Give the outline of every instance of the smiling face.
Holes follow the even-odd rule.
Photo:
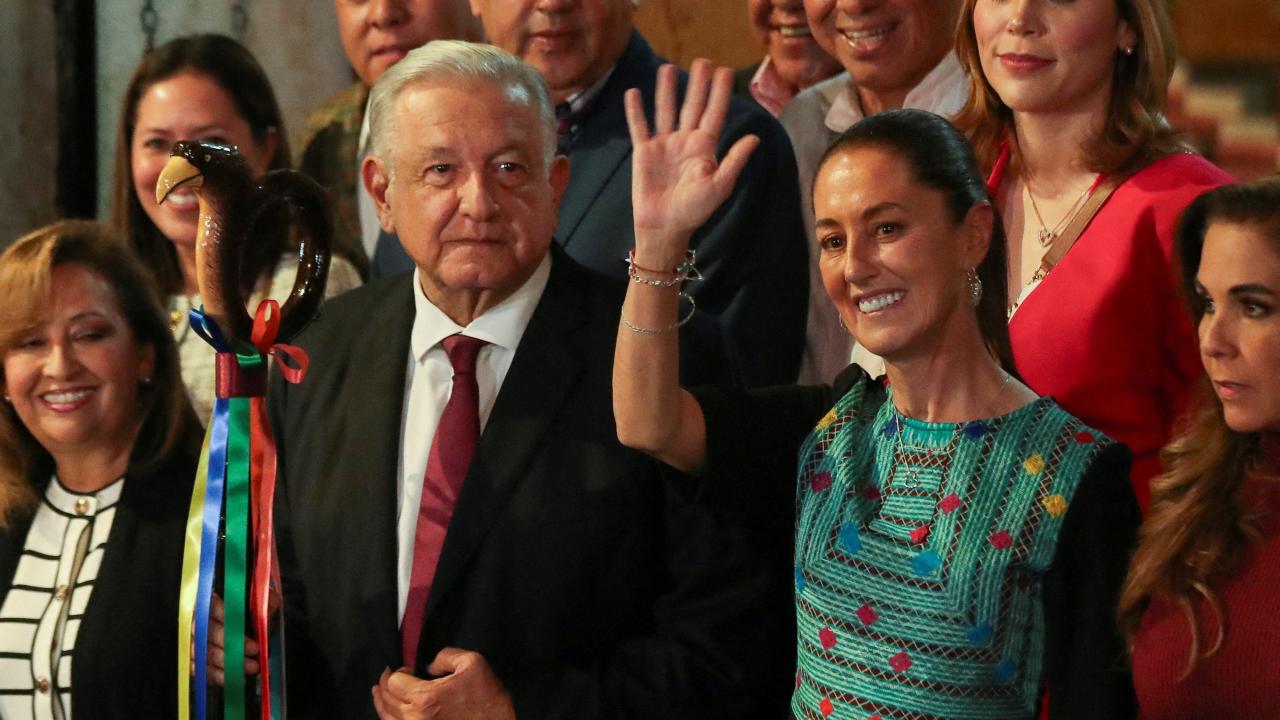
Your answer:
[[[142,93],[137,106],[130,152],[134,191],[143,210],[163,235],[182,249],[194,248],[199,214],[195,193],[189,190],[179,190],[172,193],[162,206],[156,202],[156,182],[168,160],[171,146],[179,140],[197,140],[236,146],[255,174],[265,172],[275,154],[277,141],[274,131],[268,133],[262,142],[255,140],[248,121],[239,113],[231,97],[214,79],[207,75],[184,72],[153,83]]]
[[[1275,241],[1264,236],[1251,226],[1217,221],[1206,232],[1196,282],[1205,310],[1199,325],[1201,357],[1207,373],[1222,404],[1227,425],[1238,432],[1280,431],[1280,249]]]
[[[344,51],[356,74],[366,86],[372,86],[385,70],[405,56],[409,51],[437,39],[479,40],[478,31],[465,0],[334,0],[335,8]]]
[[[901,99],[929,73],[952,48],[960,4],[959,0],[804,0],[809,23],[819,44],[838,59],[862,95],[884,96],[885,102],[901,105]]]
[[[470,0],[472,11],[480,18],[486,35],[492,44],[518,57],[541,72],[550,90],[553,101],[558,102],[590,86],[616,62],[625,48],[634,24],[634,7],[631,0],[563,0],[552,2],[541,0]]]
[[[960,224],[953,219],[944,194],[914,181],[906,161],[892,152],[872,146],[838,151],[821,166],[813,189],[820,271],[824,287],[853,338],[871,352],[891,362],[932,355],[939,345],[958,332],[977,332],[976,315],[967,302],[966,270],[975,267],[985,254],[991,225],[983,227],[979,208],[975,207]]]
[[[79,264],[65,264],[52,268],[48,315],[3,352],[5,390],[19,419],[55,460],[67,453],[104,452],[127,457],[142,418],[137,397],[140,382],[151,379],[154,363],[154,348],[138,344],[109,284],[97,273]]]
[[[781,77],[794,88],[803,89],[840,71],[840,64],[817,43],[808,24],[802,0],[748,0],[748,10],[753,29],[767,48],[769,59]]]
[[[512,99],[505,90],[492,84],[458,81],[424,81],[402,90],[395,103],[389,132],[400,144],[385,157],[368,157],[363,167],[365,184],[376,201],[383,230],[395,232],[420,271],[424,292],[432,302],[446,311],[460,298],[485,293],[488,307],[512,293],[529,277],[547,253],[556,223],[559,199],[568,179],[567,159],[558,156],[548,170],[544,149],[548,134],[539,115],[529,105]]]
[[[1120,16],[1114,0],[1076,0],[1066,3],[1043,0],[976,0],[973,9],[973,25],[983,74],[1004,103],[1016,112],[1050,112],[1076,109],[1105,114],[1110,95],[1113,71],[1120,48],[1134,48],[1136,34]]]

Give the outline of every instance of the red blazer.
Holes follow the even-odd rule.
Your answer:
[[[1131,478],[1136,496],[1145,510],[1149,499],[1149,480],[1159,472],[1158,452],[1169,439],[1171,428],[1202,369],[1196,334],[1179,294],[1171,267],[1172,247],[1179,217],[1190,201],[1209,189],[1232,182],[1233,178],[1201,157],[1188,153],[1164,157],[1133,175],[1114,191],[1064,258],[1019,307],[1009,323],[1015,363],[1026,384],[1039,394],[1052,396],[1067,412],[1129,446],[1134,456]],[[988,185],[999,188],[1005,163],[998,162]]]

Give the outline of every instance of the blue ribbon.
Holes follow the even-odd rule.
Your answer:
[[[194,624],[194,644],[195,686],[197,718],[203,720],[207,717],[207,651],[210,608],[216,561],[221,511],[225,482],[228,430],[229,401],[225,398],[216,398],[213,412],[206,492],[204,505],[200,561]]]

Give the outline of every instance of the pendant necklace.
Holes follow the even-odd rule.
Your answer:
[[[1024,180],[1024,185],[1034,213],[1040,227],[1037,233],[1037,238],[1040,245],[1045,248],[1049,247],[1062,231],[1075,217],[1083,207],[1087,199],[1097,187],[1099,180],[1095,179],[1080,195],[1070,207],[1067,212],[1052,229],[1048,227],[1040,211],[1035,197],[1030,188],[1030,183]]]

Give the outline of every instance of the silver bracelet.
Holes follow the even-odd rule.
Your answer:
[[[621,323],[628,329],[634,332],[645,335],[656,335],[679,328],[691,320],[696,310],[696,303],[693,297],[681,291],[677,297],[687,300],[690,306],[688,312],[675,323],[661,328],[649,328],[638,326],[629,321],[625,316],[620,316]]]
[[[640,267],[634,261],[634,249],[631,249],[625,259],[628,265],[628,276],[632,282],[657,287],[677,287],[687,280],[699,281],[704,278],[695,265],[696,250],[691,249],[686,251],[685,257],[677,268],[669,273]],[[654,279],[643,277],[641,272],[655,274],[668,274],[673,277],[667,279]]]

